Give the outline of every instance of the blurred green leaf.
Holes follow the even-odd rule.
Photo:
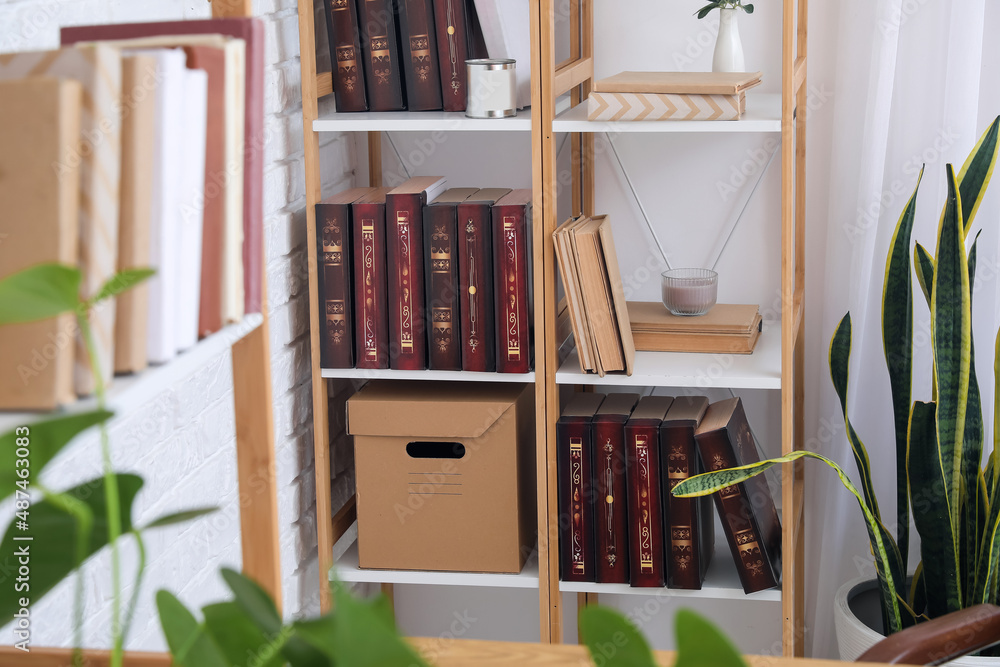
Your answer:
[[[753,4],[745,4],[747,5],[743,5],[743,7],[747,14],[751,14],[754,12],[754,8]]]
[[[162,630],[175,665],[179,667],[231,667],[223,654],[207,633],[205,629],[176,597],[167,591],[162,590],[157,593],[156,602]]]
[[[679,609],[675,618],[675,635],[677,646],[677,656],[674,667],[746,667],[746,663],[727,637],[709,620],[688,609]]]
[[[702,19],[706,17],[710,12],[718,6],[718,2],[711,2],[700,9],[696,14],[698,19]]]
[[[222,568],[221,572],[224,580],[234,593],[236,602],[253,622],[265,633],[271,635],[276,635],[281,631],[282,621],[275,604],[268,593],[254,581],[245,575],[228,568]]]
[[[95,304],[107,299],[118,295],[132,288],[148,279],[156,273],[154,269],[146,268],[140,268],[136,269],[126,269],[118,272],[104,283],[96,295],[90,301]]]
[[[146,530],[186,522],[212,513],[218,511],[219,507],[206,507],[187,510],[163,516],[153,521],[140,530]]]
[[[279,667],[285,663],[282,648],[290,633],[284,631],[272,636],[265,635],[238,603],[233,601],[210,605],[203,608],[204,624],[205,629],[231,666],[239,667]]]
[[[0,280],[0,325],[30,322],[47,319],[76,309],[80,303],[79,293],[82,276],[78,269],[65,265],[49,263],[36,265],[10,275]]]
[[[589,605],[580,610],[578,619],[580,636],[587,648],[593,661],[606,667],[656,667],[656,662],[649,645],[638,629],[626,617],[616,610],[597,605]]]
[[[34,423],[0,435],[0,500],[14,494],[18,480],[30,480],[21,488],[29,488],[31,479],[37,480],[44,467],[70,442],[81,432],[110,418],[114,414],[103,409]],[[25,478],[18,474],[17,460],[22,457],[17,456],[17,451],[27,441],[29,468]]]
[[[80,528],[78,519],[66,511],[66,503],[57,498],[48,498],[30,505],[25,529],[18,526],[22,520],[16,516],[8,528],[0,546],[0,563],[12,576],[17,570],[20,555],[27,549],[30,556],[30,599],[35,603],[80,565],[76,560],[76,542]],[[84,554],[85,559],[109,544],[109,537],[104,478],[98,478],[59,494],[81,505],[92,514],[92,527]],[[117,479],[119,488],[122,534],[132,531],[131,510],[134,499],[144,481],[136,475],[118,474]],[[28,591],[17,591],[13,580],[0,587],[0,617],[9,618],[20,608],[19,599]],[[14,538],[30,536],[32,541],[22,541]]]

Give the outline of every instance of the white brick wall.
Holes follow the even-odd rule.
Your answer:
[[[319,576],[316,565],[315,488],[312,441],[303,149],[296,3],[292,0],[256,0],[255,11],[266,24],[265,236],[270,323],[283,593],[283,608],[288,616],[317,610]],[[113,425],[112,442],[116,469],[141,473],[147,483],[137,502],[138,524],[171,511],[202,505],[219,505],[222,509],[212,517],[147,535],[147,573],[140,595],[141,602],[129,640],[130,649],[160,650],[164,648],[153,604],[155,590],[171,588],[193,610],[227,595],[217,571],[220,566],[240,566],[240,549],[231,362],[228,350]],[[0,5],[0,52],[56,47],[61,25],[208,17],[211,8],[205,0],[1,0]],[[108,556],[106,552],[85,566],[86,613],[85,644],[106,647],[110,612]],[[71,582],[66,582],[33,608],[35,645],[68,645],[71,641]],[[60,489],[99,475],[99,443],[91,437],[79,442],[52,463],[46,478],[50,485]],[[321,148],[325,194],[353,185],[353,142],[341,135],[324,135]],[[340,421],[334,420],[339,432],[334,442],[332,475],[344,471],[352,457]],[[137,553],[130,543],[123,550],[123,579],[130,594]],[[340,474],[334,482],[334,504],[340,505],[352,492],[353,476]],[[0,633],[0,642],[10,642],[10,628]]]

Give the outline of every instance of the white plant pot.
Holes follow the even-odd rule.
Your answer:
[[[713,58],[713,72],[746,72],[743,49],[739,33],[737,15],[738,9],[732,8],[721,8],[720,13],[720,26]]]
[[[838,589],[835,599],[834,616],[840,659],[846,662],[854,662],[862,654],[885,637],[872,626],[881,630],[882,624],[877,581],[873,579],[857,578],[847,582]],[[947,663],[951,667],[983,667],[990,665],[995,667],[998,663],[997,658],[979,657],[966,657]]]

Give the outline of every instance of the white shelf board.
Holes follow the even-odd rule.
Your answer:
[[[637,132],[642,133],[669,133],[673,132],[690,133],[781,133],[781,94],[747,94],[746,110],[741,119],[732,121],[588,121],[588,105],[586,101],[558,115],[553,122],[553,132],[611,133],[613,134]]]
[[[384,583],[417,585],[460,586],[529,589],[538,589],[538,576],[537,551],[533,552],[526,563],[521,573],[515,574],[389,570],[360,569],[358,565],[358,548],[356,540],[337,561],[330,573],[331,581],[336,576],[340,581],[349,582]]]
[[[737,600],[773,602],[781,603],[781,589],[777,588],[750,594],[744,592],[726,539],[720,533],[716,535],[715,551],[701,590],[693,590],[662,588],[636,588],[623,584],[560,581],[561,592],[594,593],[605,595],[637,595],[651,597],[666,597]]]
[[[317,132],[380,131],[406,132],[411,131],[504,131],[531,132],[531,117],[530,108],[519,110],[516,117],[496,119],[475,119],[466,117],[464,112],[453,112],[435,111],[413,112],[406,111],[388,112],[333,113],[313,120],[313,130]]]
[[[535,373],[508,373],[486,372],[419,370],[414,371],[385,369],[321,369],[322,378],[334,379],[377,380],[381,379],[396,380],[444,381],[487,382],[530,383],[535,382]]]
[[[609,385],[649,387],[674,387],[752,389],[781,389],[781,325],[775,321],[762,333],[754,351],[751,355],[654,352],[641,351],[636,353],[633,375],[628,376],[623,373],[609,373],[602,379],[595,373],[585,373],[581,371],[576,348],[571,352],[560,366],[556,376],[557,384]]]
[[[250,314],[238,323],[231,324],[220,331],[201,340],[193,347],[183,352],[164,364],[151,366],[141,372],[114,378],[107,392],[107,407],[117,415],[128,414],[195,372],[218,354],[227,349],[261,324],[264,318],[259,314]],[[34,422],[50,416],[43,412],[0,412],[0,434],[16,427]],[[51,415],[58,416],[96,409],[96,398],[90,397],[65,406]]]

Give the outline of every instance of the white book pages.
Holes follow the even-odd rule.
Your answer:
[[[177,348],[175,329],[177,295],[177,228],[179,221],[180,180],[182,165],[184,98],[186,75],[186,59],[183,51],[171,49],[134,50],[134,52],[152,54],[157,60],[156,123],[154,140],[153,181],[152,195],[153,209],[150,225],[150,264],[157,272],[149,281],[148,355],[150,363],[164,363],[175,357]]]
[[[180,352],[197,344],[200,300],[203,225],[204,219],[207,124],[207,72],[189,68],[185,72],[184,89],[184,105],[182,121],[183,135],[179,196],[179,223],[176,228],[177,240],[177,287],[175,291],[175,342]]]
[[[244,313],[244,277],[243,256],[244,202],[244,150],[264,150],[264,137],[255,137],[252,145],[244,147],[245,119],[245,84],[246,52],[244,39],[230,39],[226,45],[226,170],[227,186],[226,224],[222,298],[223,322],[230,323],[242,320]]]
[[[475,0],[475,5],[490,58],[510,58],[516,60],[517,88],[517,103],[519,110],[531,105],[531,52],[530,29],[530,0]]]

